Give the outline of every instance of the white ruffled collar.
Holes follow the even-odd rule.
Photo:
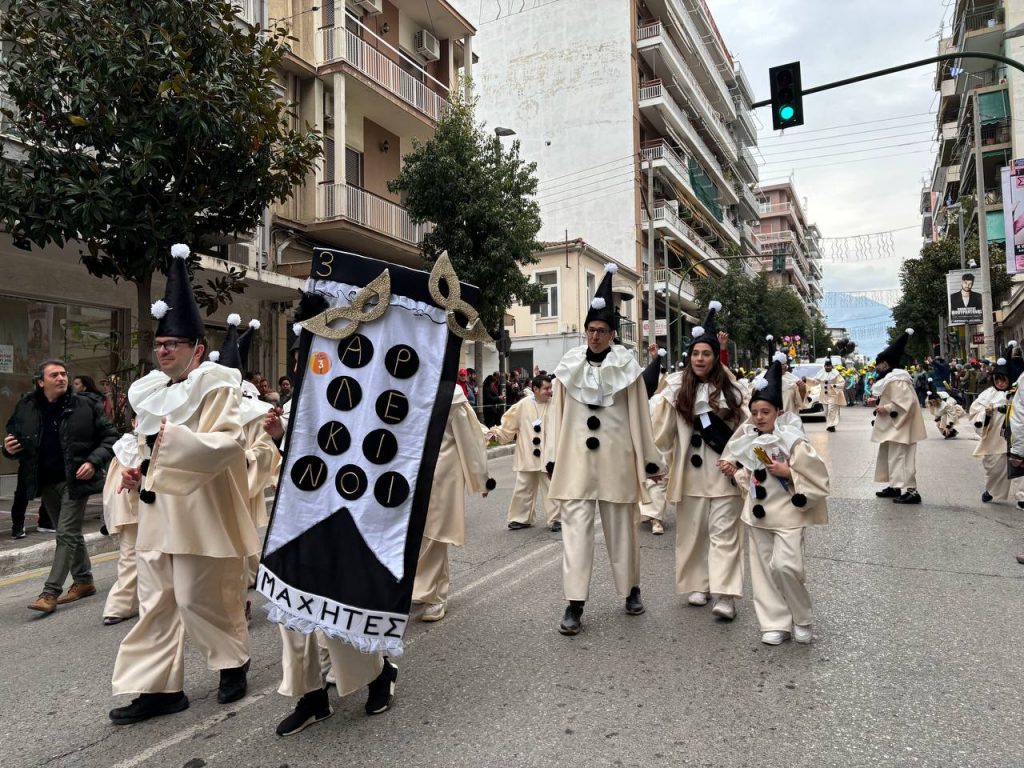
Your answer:
[[[606,407],[612,405],[615,394],[625,389],[636,381],[642,373],[640,365],[626,347],[613,344],[601,365],[597,366],[591,364],[586,357],[587,345],[574,348],[565,353],[555,370],[554,375],[565,388],[571,398],[588,405],[598,405]]]
[[[1005,404],[1009,397],[1008,391],[1000,391],[993,386],[987,388],[980,393],[974,402],[985,406],[993,406]]]
[[[802,430],[788,424],[781,424],[777,421],[773,433],[760,433],[749,421],[744,423],[730,441],[729,449],[742,463],[745,467],[752,470],[765,466],[754,452],[754,447],[761,447],[771,456],[770,448],[781,447],[787,457],[792,455],[793,446],[798,442],[807,440],[806,436]]]
[[[903,381],[913,385],[913,380],[907,371],[897,368],[890,371],[889,373],[875,381],[872,386],[872,395],[880,397],[888,382],[893,381]]]
[[[132,469],[139,467],[142,461],[139,446],[138,436],[133,432],[124,433],[112,446],[113,453],[122,467]]]
[[[240,411],[242,424],[246,425],[258,419],[262,420],[274,405],[260,399],[259,390],[251,382],[243,380],[241,385]]]
[[[169,422],[181,425],[191,417],[207,394],[224,386],[240,390],[241,374],[235,369],[211,362],[205,361],[187,375],[184,381],[172,384],[170,377],[156,369],[133,383],[129,389],[128,400],[137,415],[136,433],[143,435],[155,434],[159,431],[162,418],[166,416]]]

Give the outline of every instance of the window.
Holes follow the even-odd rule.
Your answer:
[[[362,188],[363,184],[363,154],[360,152],[350,147],[345,147],[345,171],[346,183],[351,186]]]
[[[539,303],[535,305],[536,310],[534,314],[539,314],[541,318],[553,318],[558,317],[558,275],[557,271],[537,272],[535,276],[536,281],[544,290],[545,296]]]
[[[586,286],[586,306],[589,307],[596,293],[596,276],[592,273],[588,271],[585,278]]]

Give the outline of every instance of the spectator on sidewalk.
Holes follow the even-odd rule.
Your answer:
[[[119,436],[103,412],[102,404],[70,392],[67,370],[63,362],[53,359],[42,363],[37,371],[38,388],[31,397],[23,398],[8,423],[3,446],[4,456],[20,461],[19,480],[24,476],[26,497],[30,498],[40,495],[57,524],[57,539],[52,568],[43,591],[28,608],[48,614],[54,612],[58,604],[66,604],[96,593],[82,530],[85,510],[89,495],[102,491],[105,470],[112,456],[112,446]],[[67,594],[61,596],[69,572],[74,582]]]
[[[279,407],[283,407],[292,397],[292,386],[290,381],[286,375],[279,378],[278,385],[278,391],[280,396],[278,404]]]

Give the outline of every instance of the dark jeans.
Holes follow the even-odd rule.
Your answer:
[[[22,483],[18,482],[13,499],[11,511],[12,523],[12,534],[24,530],[26,513],[29,500]],[[46,510],[45,504],[41,504],[39,510],[39,527],[52,528],[54,527]]]
[[[61,595],[69,572],[75,583],[93,583],[91,565],[82,530],[88,497],[72,500],[68,495],[68,489],[66,481],[40,487],[42,500],[56,523],[56,547],[53,564],[43,592],[54,595]]]

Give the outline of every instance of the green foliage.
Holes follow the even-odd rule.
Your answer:
[[[814,352],[819,356],[823,356],[828,343],[828,335],[824,324],[820,319],[811,317],[799,296],[787,286],[771,286],[768,273],[762,272],[752,278],[746,277],[738,263],[732,261],[725,276],[705,278],[697,283],[697,306],[705,307],[710,300],[716,299],[723,304],[718,323],[720,330],[726,331],[744,359],[756,362],[767,358],[767,343],[765,338],[769,333],[780,339],[784,336],[800,335],[803,343],[816,342]]]
[[[534,197],[537,189],[536,164],[522,161],[518,140],[506,151],[497,137],[487,133],[475,121],[475,104],[458,95],[461,89],[453,88],[451,107],[438,122],[434,136],[424,143],[414,141],[413,150],[405,156],[401,175],[389,183],[390,191],[405,193],[405,204],[414,222],[433,222],[435,228],[425,236],[422,246],[428,265],[446,251],[460,279],[480,287],[480,317],[491,332],[502,329],[504,314],[513,303],[528,304],[542,299],[542,292],[519,268],[537,261],[534,253],[541,248],[536,237],[541,225],[539,207]]]
[[[115,0],[21,0],[8,6],[0,20],[0,35],[12,45],[0,62],[0,84],[17,107],[4,113],[24,141],[17,159],[0,164],[0,223],[22,247],[84,242],[82,262],[97,277],[131,281],[139,286],[140,352],[150,329],[148,306],[141,306],[155,272],[167,270],[170,244],[184,242],[200,248],[215,237],[254,229],[267,205],[288,198],[294,185],[302,182],[320,153],[320,137],[312,130],[290,128],[289,106],[278,101],[273,81],[284,54],[282,31],[266,36],[238,21],[230,0],[148,0],[134,4]],[[226,300],[243,288],[239,271],[203,288],[207,302]]]
[[[844,357],[848,357],[855,352],[857,344],[852,340],[848,338],[842,338],[834,344],[832,348],[834,354]]]

